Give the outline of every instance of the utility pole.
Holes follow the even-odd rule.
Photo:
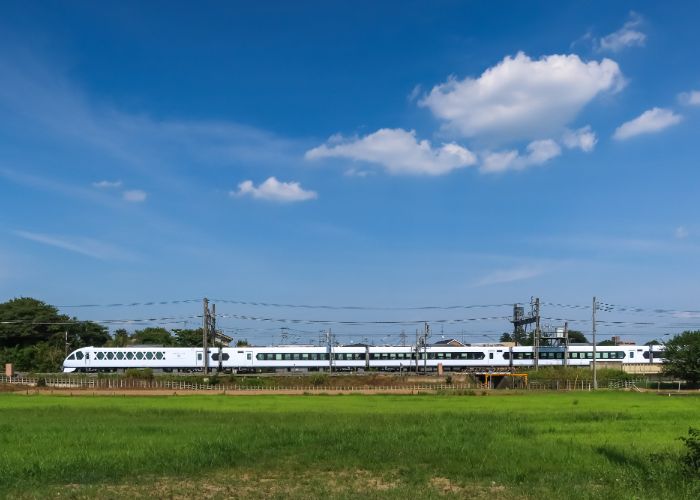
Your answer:
[[[333,354],[332,337],[332,333],[330,327],[327,332],[327,341],[329,356],[329,370],[332,375],[333,365]]]
[[[69,356],[68,355],[69,349],[68,335],[68,331],[66,329],[65,334],[65,357]]]
[[[405,346],[406,344],[406,335],[404,330],[402,330],[400,336],[402,344],[402,346]]]
[[[423,345],[423,350],[424,370],[424,374],[427,374],[427,339],[429,335],[430,328],[427,322],[425,322],[424,325]]]
[[[598,386],[597,381],[597,372],[596,359],[597,355],[596,344],[596,315],[597,303],[595,295],[592,302],[592,325],[593,355],[593,389],[597,390]]]
[[[568,333],[568,322],[565,322],[564,327],[564,360],[563,364],[565,368],[566,367],[568,363],[568,354],[569,350],[568,348],[569,344]]]
[[[419,342],[418,331],[416,328],[415,335],[416,333],[415,352],[415,373],[418,374],[419,353]]]
[[[534,339],[534,351],[533,355],[534,359],[534,366],[536,371],[538,370],[539,362],[540,335],[540,299],[536,297],[534,307],[535,326]]]
[[[203,324],[203,366],[204,374],[209,374],[208,351],[208,346],[209,334],[208,330],[209,326],[209,312],[208,299],[204,297],[203,302],[203,317],[202,315]]]

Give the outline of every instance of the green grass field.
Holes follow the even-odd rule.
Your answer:
[[[416,497],[496,498],[697,498],[700,494],[700,482],[681,471],[678,458],[685,448],[678,438],[687,435],[688,426],[700,427],[700,398],[602,392],[472,396],[275,396],[79,397],[12,394],[0,394],[0,497],[159,497],[398,498]]]

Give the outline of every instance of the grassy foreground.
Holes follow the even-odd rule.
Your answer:
[[[601,392],[473,396],[290,396],[82,397],[0,394],[0,497],[166,497],[391,498],[424,497],[495,498],[699,498],[700,482],[681,472],[678,461],[689,426],[700,427],[700,397],[663,397],[651,394]]]

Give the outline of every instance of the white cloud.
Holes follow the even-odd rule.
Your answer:
[[[601,51],[618,52],[628,47],[639,47],[644,46],[646,39],[646,34],[637,29],[642,23],[642,17],[635,12],[631,12],[629,20],[618,30],[601,38],[598,43],[597,50]]]
[[[122,182],[121,180],[113,181],[103,180],[101,181],[92,183],[92,186],[96,188],[103,189],[118,188],[122,186]]]
[[[680,93],[678,96],[680,102],[685,105],[700,105],[700,91],[692,90],[692,91]]]
[[[496,173],[511,170],[521,170],[531,166],[540,165],[545,163],[561,154],[561,148],[554,140],[546,139],[531,142],[526,149],[527,153],[521,156],[518,151],[514,150],[499,152],[489,152],[484,155],[480,171],[487,173]]]
[[[483,277],[474,284],[477,286],[483,286],[506,283],[533,278],[543,274],[543,269],[539,267],[522,266],[516,268],[497,270]]]
[[[16,235],[28,240],[80,254],[101,260],[134,260],[136,256],[132,253],[114,246],[91,238],[79,237],[71,237],[30,232],[26,231],[13,231]]]
[[[135,203],[144,202],[147,197],[147,193],[142,190],[128,190],[123,192],[123,199],[126,201]]]
[[[684,239],[688,237],[689,235],[689,231],[683,226],[679,226],[675,229],[674,233],[676,238],[679,239]]]
[[[571,130],[566,130],[563,136],[562,141],[565,146],[570,149],[578,148],[585,152],[591,152],[594,148],[597,142],[597,138],[595,132],[592,131],[590,126],[586,126],[573,131]]]
[[[469,150],[455,143],[447,143],[434,148],[428,140],[417,140],[415,131],[400,129],[381,129],[364,137],[346,140],[335,136],[325,144],[307,151],[305,157],[310,160],[335,157],[367,162],[382,165],[390,174],[439,175],[446,174],[456,169],[474,165],[477,157]]]
[[[447,127],[467,137],[483,136],[499,139],[532,139],[560,132],[578,113],[582,108],[599,94],[606,91],[616,91],[624,87],[625,81],[617,63],[609,59],[585,62],[576,55],[550,55],[534,60],[521,52],[514,57],[508,56],[499,63],[483,72],[479,78],[451,79],[435,87],[419,104],[429,108],[436,117],[446,122]]]
[[[280,182],[274,177],[270,177],[256,188],[251,180],[242,181],[238,186],[238,191],[232,191],[228,194],[232,196],[252,196],[253,198],[271,201],[284,202],[292,202],[305,201],[317,198],[318,194],[314,191],[304,190],[298,182]]]
[[[625,140],[641,134],[654,133],[659,132],[682,121],[682,116],[678,115],[667,109],[656,107],[646,111],[636,118],[620,125],[615,131],[613,138],[619,140]]]

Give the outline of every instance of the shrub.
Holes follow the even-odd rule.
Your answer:
[[[314,386],[318,387],[319,386],[326,385],[328,381],[328,376],[329,375],[320,373],[318,374],[314,374],[310,379],[310,383]]]
[[[700,476],[700,429],[690,427],[688,433],[688,437],[683,437],[679,438],[684,442],[686,448],[686,452],[682,459],[683,466],[689,474],[696,476]]]
[[[154,377],[152,368],[145,368],[143,369],[127,369],[125,373],[126,378],[140,379],[147,380],[152,380]]]
[[[451,385],[453,383],[453,379],[451,375],[447,375],[445,379],[445,383],[449,385]]]

